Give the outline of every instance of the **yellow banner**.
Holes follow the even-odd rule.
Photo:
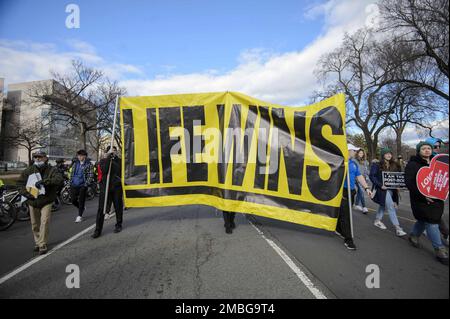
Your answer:
[[[288,107],[265,102],[234,92],[191,94],[120,98],[122,149],[122,178],[126,207],[169,206],[199,204],[212,206],[221,210],[252,214],[329,230],[335,230],[342,194],[347,164],[347,146],[345,132],[345,95],[340,94],[307,107]]]

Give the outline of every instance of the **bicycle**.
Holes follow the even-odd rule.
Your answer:
[[[5,192],[4,188],[0,188],[0,231],[6,230],[7,229],[12,226],[16,220],[17,216],[17,213],[15,208],[13,204],[5,198]]]

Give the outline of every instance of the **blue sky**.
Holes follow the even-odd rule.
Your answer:
[[[323,16],[318,16],[315,20],[305,18],[305,13],[321,1],[279,1],[271,0],[255,1],[209,1],[203,0],[181,1],[126,1],[122,0],[106,1],[34,1],[2,0],[0,6],[0,39],[4,39],[56,44],[60,50],[68,49],[67,40],[76,40],[85,42],[94,46],[97,54],[108,60],[116,60],[122,63],[139,66],[150,77],[160,73],[169,72],[186,73],[207,70],[225,71],[235,66],[240,53],[245,49],[257,48],[279,53],[300,50],[313,41],[323,30],[324,25]],[[80,9],[80,29],[65,28],[66,13],[64,8],[71,3],[77,4]]]

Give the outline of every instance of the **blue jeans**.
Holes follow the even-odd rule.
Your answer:
[[[427,232],[427,236],[431,242],[433,247],[436,249],[443,247],[443,244],[441,239],[441,235],[439,229],[439,224],[432,224],[422,221],[416,221],[416,222],[411,233],[412,236],[415,236],[420,237],[423,232],[424,232],[425,228]]]
[[[387,189],[386,193],[386,197],[385,206],[380,205],[377,212],[376,216],[376,220],[382,220],[385,211],[386,209],[388,213],[391,221],[394,226],[398,226],[400,225],[396,214],[396,211],[392,197],[392,191]]]
[[[358,183],[356,183],[357,187],[357,192],[356,196],[355,205],[360,205],[358,206],[366,207],[365,202],[364,194],[364,190],[362,186]]]

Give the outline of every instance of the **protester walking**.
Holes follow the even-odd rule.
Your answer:
[[[224,223],[225,230],[227,234],[232,234],[233,230],[236,226],[234,221],[235,219],[235,215],[237,215],[233,212],[223,211],[223,215]]]
[[[84,150],[79,150],[77,153],[77,159],[73,159],[73,164],[70,170],[70,176],[71,194],[72,204],[78,208],[78,215],[75,221],[77,223],[84,221],[82,217],[85,210],[85,203],[87,190],[89,186],[94,180],[94,175],[93,166],[90,160],[87,156],[87,152]]]
[[[425,142],[430,143],[428,144],[433,145],[433,149],[432,154],[434,156],[441,153],[441,152],[443,141],[442,139],[430,137],[425,140]],[[448,247],[449,245],[449,228],[447,224],[443,218],[442,217],[439,225],[439,229],[441,233],[444,240],[444,242]]]
[[[354,200],[356,192],[357,182],[360,183],[370,197],[372,194],[364,178],[359,171],[359,167],[354,158],[356,153],[359,149],[351,144],[348,144],[349,159],[348,166],[348,171],[350,182],[350,188],[351,196],[350,200],[348,195],[349,191],[349,187],[347,182],[347,178],[345,178],[343,193],[336,229],[336,234],[344,239],[344,245],[350,250],[356,250],[356,245],[354,244],[351,227],[351,222],[350,207]]]
[[[375,226],[383,230],[388,228],[381,222],[385,212],[389,214],[390,221],[394,226],[396,230],[396,235],[400,237],[405,236],[406,234],[401,227],[398,219],[396,209],[398,208],[399,200],[399,194],[397,189],[388,189],[383,185],[382,174],[384,171],[393,172],[400,172],[399,164],[394,161],[392,153],[389,148],[383,148],[381,151],[381,158],[379,162],[372,165],[370,172],[370,179],[373,184],[373,190],[375,194],[372,200],[379,205],[379,207],[375,218],[374,225]]]
[[[428,238],[431,242],[434,249],[436,258],[443,264],[448,265],[448,252],[443,243],[440,235],[439,226],[444,210],[444,201],[427,197],[421,194],[417,186],[416,176],[420,168],[428,166],[433,156],[432,153],[433,144],[426,142],[420,142],[416,147],[416,151],[417,155],[412,156],[405,169],[405,181],[410,193],[410,198],[411,208],[414,216],[417,220],[409,237],[410,243],[415,247],[420,247],[419,238],[425,230]]]
[[[366,182],[366,185],[369,178],[369,163],[366,159],[366,155],[364,149],[359,149],[356,154],[355,160],[358,165],[359,170]],[[364,194],[365,192],[363,187],[359,182],[356,184],[357,188],[356,198],[355,205],[355,209],[361,211],[365,214],[369,213],[368,212],[368,208],[366,206]]]
[[[17,183],[20,194],[26,198],[26,203],[29,207],[31,223],[35,244],[34,251],[41,255],[47,253],[48,247],[47,247],[49,235],[49,227],[52,205],[56,198],[58,189],[60,188],[63,182],[63,178],[56,168],[49,165],[47,154],[41,151],[38,151],[33,154],[34,163],[22,172]],[[41,179],[35,182],[34,187],[39,190],[42,188],[43,194],[32,195],[27,188],[29,177],[33,174],[39,174]]]
[[[92,237],[97,238],[101,235],[105,217],[104,212],[105,197],[107,193],[107,213],[113,203],[116,216],[116,222],[114,232],[117,233],[122,230],[123,214],[123,195],[121,179],[121,160],[117,155],[117,148],[113,147],[111,151],[109,145],[106,150],[106,155],[99,163],[97,173],[98,171],[98,180],[100,187],[100,192],[95,231]],[[108,193],[106,190],[108,175],[109,173],[109,180]]]

